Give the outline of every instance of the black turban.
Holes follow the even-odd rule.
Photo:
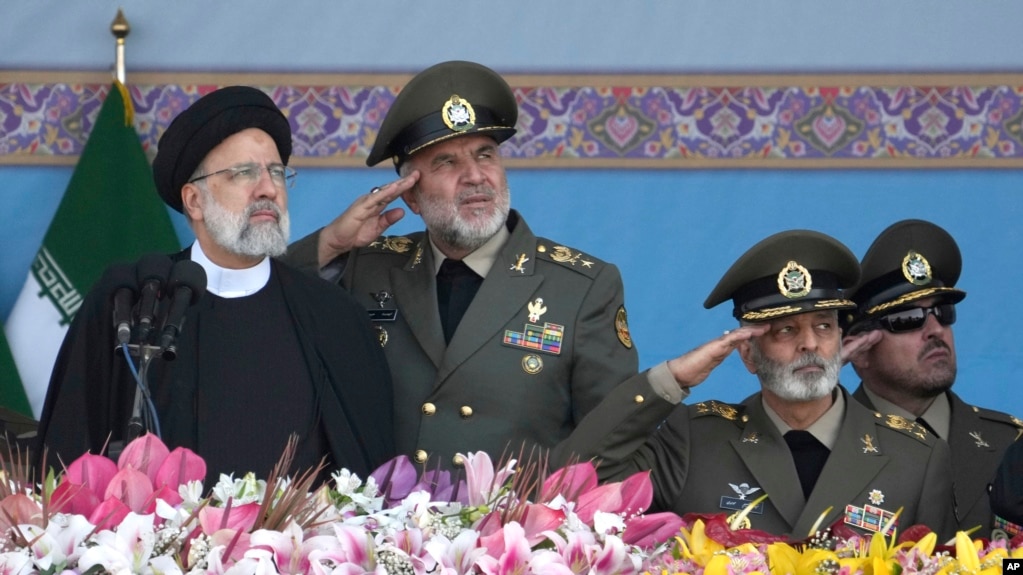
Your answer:
[[[179,212],[183,212],[181,190],[209,152],[230,136],[249,128],[258,128],[270,135],[275,142],[283,163],[287,164],[292,148],[290,124],[278,107],[263,91],[247,86],[231,86],[217,90],[202,97],[175,118],[159,140],[158,149],[153,165],[154,180],[159,193],[166,203]]]

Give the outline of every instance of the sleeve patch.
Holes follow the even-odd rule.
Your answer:
[[[622,304],[618,309],[615,318],[614,325],[617,337],[621,344],[627,349],[633,349],[633,343],[627,321],[627,312]]]

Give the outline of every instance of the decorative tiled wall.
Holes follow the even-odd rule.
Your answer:
[[[820,76],[681,77],[663,76],[509,76],[521,108],[517,135],[501,148],[512,165],[525,167],[750,168],[1023,167],[1023,76],[1003,75],[949,76]],[[224,84],[245,83],[265,89],[290,119],[294,135],[294,165],[362,166],[384,114],[407,76],[219,76],[185,84],[173,74],[149,75],[144,82],[128,82],[136,113],[136,126],[145,148],[152,152],[169,121],[198,97]],[[58,72],[35,73],[21,82],[17,73],[0,73],[0,164],[74,163],[110,86],[100,74],[94,82],[63,82]]]

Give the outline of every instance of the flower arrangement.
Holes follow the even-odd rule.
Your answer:
[[[291,462],[287,452],[269,478],[223,476],[204,496],[205,462],[193,452],[180,448],[170,451],[156,436],[146,435],[128,445],[116,463],[106,457],[84,454],[57,477],[50,475],[41,485],[29,484],[5,462],[0,494],[0,574],[111,573],[169,574],[188,573],[237,574],[285,573],[407,575],[641,575],[773,573],[812,574],[999,573],[1003,557],[1023,557],[1023,540],[989,542],[958,533],[953,547],[939,547],[934,534],[912,527],[899,541],[876,534],[868,539],[837,524],[805,541],[796,542],[728,524],[723,516],[680,516],[670,513],[645,513],[652,499],[652,485],[646,472],[617,483],[599,485],[593,466],[582,462],[545,475],[539,463],[518,465],[514,459],[496,467],[484,452],[467,455],[464,481],[439,470],[420,474],[406,457],[395,458],[363,480],[344,469],[332,474],[330,483],[313,488],[319,468],[289,479],[280,472]]]

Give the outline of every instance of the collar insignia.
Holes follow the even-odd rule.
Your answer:
[[[977,447],[982,447],[986,448],[991,446],[982,438],[980,431],[972,431],[968,433],[975,441]]]
[[[905,278],[911,283],[919,286],[931,284],[932,279],[932,270],[928,261],[920,254],[914,251],[910,250],[904,258],[902,262],[902,271]]]
[[[511,271],[517,271],[521,274],[524,274],[525,272],[524,264],[529,261],[530,258],[527,257],[525,253],[523,253],[518,255],[515,262],[509,269]]]
[[[442,109],[442,118],[447,127],[453,131],[458,132],[462,132],[474,128],[476,119],[475,112],[471,104],[466,100],[462,99],[457,95],[452,95],[445,103]]]
[[[868,433],[860,440],[864,444],[863,449],[863,454],[870,453],[878,453],[878,448],[874,445],[872,437]]]
[[[810,291],[812,287],[812,278],[808,270],[794,261],[789,261],[787,265],[778,273],[777,283],[780,293],[786,297],[792,299],[806,296]]]

